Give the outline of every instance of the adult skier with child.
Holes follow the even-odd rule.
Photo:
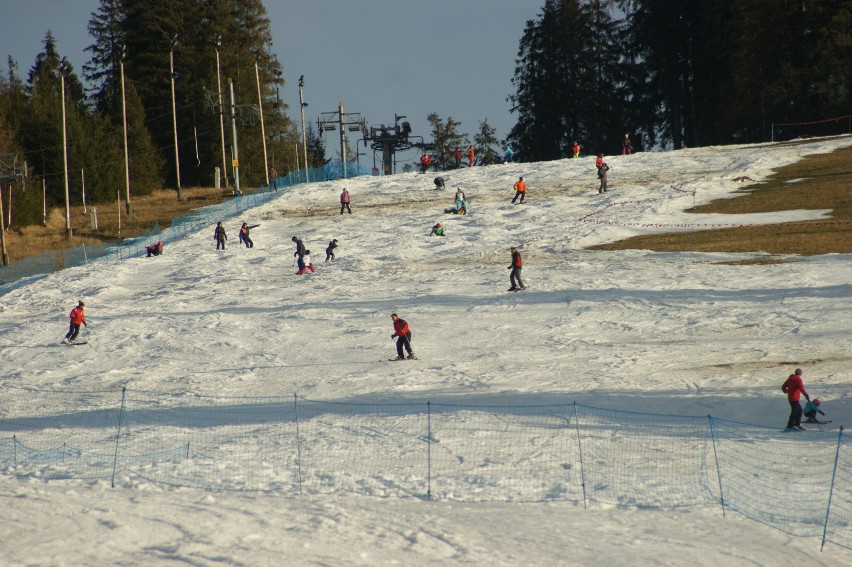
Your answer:
[[[794,373],[790,375],[780,388],[787,396],[791,409],[786,428],[788,430],[806,430],[800,424],[803,411],[799,401],[802,394],[810,402],[810,398],[804,387],[802,377],[802,370],[798,367]]]

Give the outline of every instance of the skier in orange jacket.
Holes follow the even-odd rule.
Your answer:
[[[513,205],[520,196],[520,203],[523,205],[526,191],[526,184],[524,181],[523,177],[519,177],[519,180],[514,184],[513,188],[515,189],[516,193],[514,197],[511,201]]]

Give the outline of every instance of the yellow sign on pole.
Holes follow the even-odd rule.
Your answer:
[[[232,167],[239,167],[239,161],[235,159],[236,160],[232,160]]]

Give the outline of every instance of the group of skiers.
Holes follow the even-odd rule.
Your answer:
[[[228,239],[225,227],[223,226],[222,222],[218,222],[214,230],[213,238],[216,242],[216,249],[225,250],[225,246]],[[239,242],[245,244],[246,248],[253,248],[253,242],[250,236],[250,230],[259,226],[259,224],[249,225],[245,222],[243,222],[239,230]]]

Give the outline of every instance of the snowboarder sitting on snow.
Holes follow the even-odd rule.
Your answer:
[[[304,255],[300,259],[300,268],[296,275],[305,275],[309,269],[313,274],[316,271],[314,267],[311,262],[310,255],[310,250],[305,250]]]
[[[803,415],[807,418],[806,422],[814,423],[818,421],[816,415],[818,413],[825,416],[825,413],[819,409],[818,409],[821,404],[820,399],[816,399],[812,400],[808,400],[804,407]]]
[[[435,189],[436,190],[444,189],[445,185],[444,179],[441,177],[437,177],[434,179]]]
[[[436,223],[438,224],[434,225],[431,231],[430,236],[445,236],[444,228],[442,227],[441,223]]]
[[[395,360],[404,360],[403,349],[404,347],[408,353],[407,359],[417,359],[410,345],[411,337],[411,331],[406,321],[398,317],[397,313],[393,313],[391,317],[393,321],[394,328],[394,332],[391,336],[392,339],[398,337],[396,345],[398,355]]]
[[[69,330],[62,342],[62,343],[67,344],[75,341],[79,333],[81,323],[87,327],[87,322],[85,318],[84,307],[84,301],[79,301],[77,306],[70,312],[70,323]]]
[[[160,256],[163,252],[163,243],[164,242],[160,241],[155,244],[146,247],[147,257],[156,256]]]
[[[326,249],[326,257],[325,261],[328,262],[329,260],[334,261],[335,259],[334,249],[337,247],[337,239],[333,239],[333,240],[329,242],[328,246]]]

